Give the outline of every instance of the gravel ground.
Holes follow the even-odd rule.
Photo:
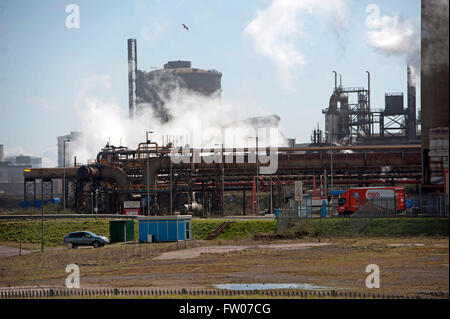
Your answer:
[[[188,249],[167,252],[160,255],[153,259],[159,260],[168,259],[183,259],[194,258],[198,257],[203,253],[225,253],[233,251],[239,251],[247,249],[258,248],[267,248],[272,249],[287,250],[306,249],[312,247],[316,247],[330,245],[330,243],[295,243],[291,244],[278,244],[256,245],[244,245],[222,246],[213,246],[199,247]]]
[[[19,255],[19,248],[10,247],[6,246],[0,246],[0,258],[8,257],[13,256]],[[33,250],[26,250],[22,249],[22,254],[27,254],[33,252]]]

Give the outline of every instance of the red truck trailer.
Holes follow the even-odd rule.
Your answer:
[[[351,188],[340,195],[338,202],[338,214],[349,215],[355,212],[371,203],[377,206],[377,208],[381,209],[385,206],[385,208],[394,209],[398,212],[403,212],[405,209],[405,188],[400,186],[396,187],[371,187]],[[389,200],[394,199],[396,200]]]

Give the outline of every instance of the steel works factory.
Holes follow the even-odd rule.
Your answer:
[[[24,171],[24,203],[61,196],[65,206],[82,213],[159,215],[190,214],[203,217],[230,215],[251,215],[274,214],[281,209],[292,209],[315,213],[337,214],[337,206],[341,195],[350,188],[400,186],[405,188],[407,204],[404,211],[414,209],[414,199],[444,194],[436,209],[448,212],[448,130],[449,126],[448,53],[446,63],[435,59],[433,54],[448,35],[437,31],[432,26],[436,18],[427,16],[428,11],[422,8],[422,29],[421,84],[418,88],[412,80],[410,66],[404,66],[407,71],[407,92],[385,92],[385,106],[381,107],[370,102],[376,92],[371,91],[371,72],[366,70],[367,82],[344,86],[345,70],[330,70],[330,77],[334,77],[334,87],[323,88],[324,94],[330,95],[329,104],[323,107],[325,129],[318,127],[312,132],[310,144],[295,144],[295,140],[289,140],[288,145],[276,145],[277,169],[275,174],[263,174],[261,169],[270,165],[260,159],[270,153],[271,147],[260,147],[232,148],[221,147],[220,151],[193,149],[182,137],[164,136],[159,144],[143,131],[140,145],[114,146],[109,143],[99,151],[96,160],[82,165],[71,160],[75,154],[66,151],[65,139],[75,139],[80,132],[71,132],[72,137],[59,137],[59,168],[29,168]],[[163,124],[171,120],[164,104],[164,98],[177,87],[209,97],[220,97],[222,73],[216,70],[197,69],[192,61],[169,61],[161,69],[148,72],[138,69],[136,39],[128,39],[128,68],[129,118],[137,117],[148,107]],[[244,120],[254,127],[277,128],[280,117],[272,116]],[[416,100],[416,90],[421,90],[421,101]],[[183,161],[173,161],[174,157],[182,157]]]

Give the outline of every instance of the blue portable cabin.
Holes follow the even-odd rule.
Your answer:
[[[138,216],[139,238],[139,242],[166,242],[190,240],[192,236],[191,225],[192,215],[174,215],[170,216]]]

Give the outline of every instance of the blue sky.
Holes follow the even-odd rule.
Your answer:
[[[272,0],[241,1],[237,0],[220,1],[210,0],[123,1],[103,0],[90,1],[20,0],[0,0],[0,144],[5,144],[6,154],[27,153],[48,158],[47,162],[56,161],[56,137],[82,128],[75,105],[85,80],[93,76],[107,75],[111,80],[109,89],[95,92],[98,98],[112,101],[126,110],[128,106],[126,39],[136,37],[138,49],[138,68],[145,70],[155,67],[161,68],[168,60],[191,60],[193,67],[220,70],[222,74],[222,98],[248,105],[247,113],[252,114],[252,109],[262,108],[266,114],[279,114],[285,135],[296,138],[298,142],[309,142],[311,130],[319,123],[323,128],[324,118],[320,111],[326,107],[334,85],[333,69],[343,74],[343,86],[367,86],[366,70],[371,71],[372,108],[384,108],[384,92],[406,92],[406,58],[400,55],[388,55],[376,50],[367,43],[366,6],[372,3],[378,4],[382,15],[398,15],[405,19],[418,19],[420,15],[420,0],[367,1],[363,0],[343,0],[348,11],[348,25],[339,32],[339,40],[317,16],[302,15],[303,34],[292,41],[292,45],[306,58],[306,64],[294,68],[290,79],[290,88],[286,89],[280,81],[276,63],[256,50],[250,36],[243,30],[257,17],[257,10],[266,10],[272,4]],[[65,26],[66,6],[72,2],[80,7],[80,29],[69,29]],[[182,22],[189,26],[189,32],[182,29]]]

